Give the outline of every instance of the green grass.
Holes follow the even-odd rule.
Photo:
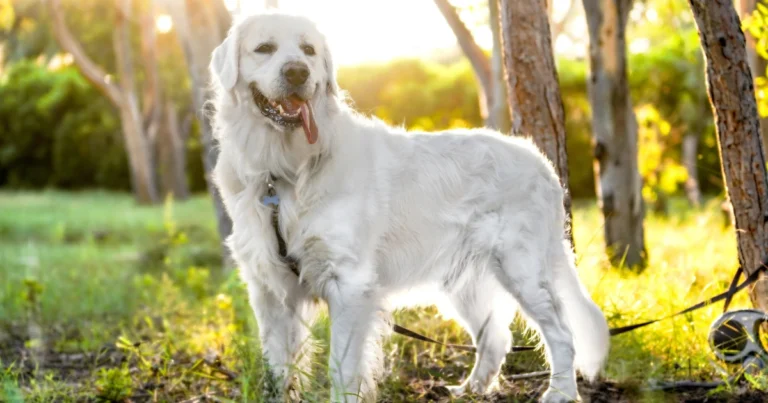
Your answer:
[[[131,395],[136,401],[179,401],[211,396],[228,401],[257,401],[270,384],[263,370],[256,329],[242,284],[235,273],[222,273],[219,263],[219,244],[208,196],[152,207],[137,207],[128,195],[97,192],[0,193],[0,369],[0,401],[120,401]],[[601,218],[593,202],[576,203],[574,229],[581,277],[613,327],[664,316],[725,289],[737,264],[735,237],[714,200],[695,212],[676,200],[669,217],[649,216],[646,221],[646,237],[650,258],[649,268],[640,275],[609,269],[603,246]],[[706,341],[709,325],[721,313],[721,304],[614,338],[605,378],[629,391],[630,400],[658,400],[660,396],[636,391],[649,382],[683,379],[710,380],[722,377]],[[410,401],[441,398],[434,386],[460,382],[472,367],[472,355],[393,336],[385,345],[387,376],[382,382],[380,396],[384,401]],[[397,322],[446,342],[467,343],[470,339],[455,323],[443,320],[431,309],[396,312]],[[313,329],[320,350],[308,402],[328,398],[329,381],[326,375],[328,320],[324,316]],[[542,353],[538,351],[511,355],[504,367],[504,375],[543,369]],[[542,380],[503,383],[504,399],[527,401],[538,395]],[[517,344],[535,343],[518,325],[513,325]],[[745,292],[735,299],[733,308],[750,306]]]

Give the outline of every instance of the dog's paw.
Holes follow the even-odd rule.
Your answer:
[[[464,395],[467,391],[467,385],[466,383],[461,385],[456,385],[444,386],[444,387],[452,396],[457,397]]]
[[[540,401],[543,403],[562,403],[581,402],[581,399],[577,392],[571,393],[566,393],[560,390],[556,390],[550,387],[542,396]]]

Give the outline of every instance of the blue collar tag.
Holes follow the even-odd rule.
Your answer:
[[[279,205],[279,198],[276,194],[272,196],[264,196],[262,200],[262,204],[266,206],[274,205],[276,207],[280,206]]]

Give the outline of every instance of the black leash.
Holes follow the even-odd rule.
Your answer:
[[[736,271],[727,291],[691,306],[683,310],[665,317],[611,329],[609,331],[610,336],[616,336],[668,319],[694,311],[725,299],[724,312],[728,309],[734,295],[758,280],[760,274],[768,268],[768,255],[763,257],[761,265],[757,268],[740,284],[737,284],[744,270],[740,266]],[[268,191],[267,196],[263,200],[264,205],[273,205],[272,220],[273,228],[277,238],[279,254],[292,272],[299,277],[299,262],[294,258],[287,255],[286,243],[279,230],[279,201],[273,184],[278,180],[275,176],[270,174],[270,179],[267,183]],[[392,330],[396,333],[414,339],[468,352],[476,352],[476,346],[443,343],[394,323]],[[510,352],[530,351],[537,347],[531,346],[513,346]]]
[[[609,331],[610,336],[615,336],[629,332],[668,319],[694,311],[718,302],[725,299],[724,311],[727,311],[734,295],[755,282],[759,279],[759,275],[768,268],[768,254],[763,260],[761,266],[756,269],[740,284],[738,282],[743,271],[740,266],[731,282],[727,291],[700,302],[676,313],[657,319],[611,329]],[[476,352],[476,347],[467,345],[445,344],[423,335],[403,327],[396,324],[392,327],[394,332],[407,337],[456,349],[465,351]],[[536,348],[533,346],[513,346],[510,352],[530,351]]]
[[[739,267],[727,291],[726,291],[708,299],[700,302],[676,313],[658,319],[610,329],[610,335],[614,336],[629,332],[652,324],[697,310],[725,299],[724,308],[724,313],[728,308],[734,295],[745,288],[754,283],[759,279],[759,275],[768,268],[768,254],[763,259],[761,265],[757,268],[739,285],[738,282],[744,269]]]

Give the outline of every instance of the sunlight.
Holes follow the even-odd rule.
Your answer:
[[[73,61],[73,56],[69,53],[62,54],[57,54],[53,56],[48,64],[48,69],[53,70],[57,70],[67,66],[71,65]]]
[[[396,58],[416,57],[427,58],[445,54],[456,49],[457,41],[452,31],[433,2],[425,0],[414,1],[410,0],[330,0],[321,2],[306,0],[279,0],[279,10],[286,12],[310,16],[327,36],[339,65],[351,65],[363,63],[387,61]],[[227,7],[235,13],[248,14],[263,11],[265,7],[263,1],[251,2],[232,0],[225,0]],[[469,28],[478,44],[485,49],[492,48],[492,38],[488,24],[470,24]],[[567,9],[569,0],[554,0],[555,10]],[[454,0],[452,4],[461,4]]]
[[[164,34],[170,32],[173,27],[173,22],[171,16],[166,14],[161,14],[156,17],[156,28],[159,33]]]
[[[639,38],[632,41],[629,45],[629,52],[633,54],[645,53],[649,50],[651,46],[651,41],[647,38]]]

